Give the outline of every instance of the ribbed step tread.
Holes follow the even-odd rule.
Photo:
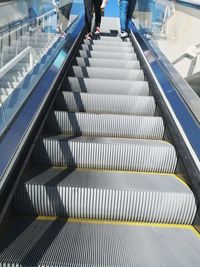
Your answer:
[[[89,58],[91,57],[96,58],[104,58],[109,59],[107,58],[114,59],[121,59],[132,60],[136,60],[137,58],[136,54],[132,53],[109,52],[95,51],[88,51],[80,50],[78,54],[79,56]]]
[[[132,221],[142,222],[180,224],[192,224],[197,209],[194,196],[189,187],[181,182],[173,175],[144,174],[138,173],[115,172],[76,170],[72,170],[53,168],[48,169],[36,168],[24,177],[19,187],[15,196],[15,204],[17,213],[33,216],[39,215],[42,216],[51,216],[96,219],[109,220]]]
[[[109,52],[107,51],[117,52],[130,53],[134,53],[134,51],[132,47],[127,47],[111,46],[113,47],[109,46],[103,46],[97,45],[99,46],[91,45],[81,45],[82,50],[87,51],[102,51]]]
[[[161,227],[141,225],[102,224],[66,222],[63,220],[38,220],[26,218],[20,218],[15,221],[1,240],[0,247],[0,261],[2,266],[24,267],[31,266],[58,266],[62,267],[67,266],[75,267],[80,266],[102,266],[106,267],[115,266],[122,266],[126,267],[135,266],[189,266],[194,267],[199,266],[200,244],[200,238],[189,227],[181,228],[177,226],[173,227]]]
[[[59,111],[55,111],[50,114],[47,120],[47,125],[46,130],[48,133],[59,134],[63,133],[76,135],[111,137],[127,138],[150,139],[162,139],[164,134],[164,126],[163,121],[161,117],[139,116],[135,116],[103,114],[76,113]]]
[[[155,101],[153,97],[149,96],[142,96],[108,95],[79,93],[67,92],[63,91],[59,93],[55,103],[55,109],[59,110],[72,111],[76,112],[77,111],[84,112],[97,113],[116,114],[149,116],[153,116],[155,113]]]
[[[147,81],[134,81],[124,80],[102,79],[82,78],[72,77],[68,77],[65,81],[63,85],[63,90],[77,92],[82,92],[90,94],[106,94],[125,95],[133,95],[148,96],[149,94],[149,86]]]
[[[110,41],[112,40],[105,40],[99,39],[101,40],[83,40],[83,43],[87,45],[103,46],[108,47],[118,46],[119,47],[131,47],[134,52],[134,49],[131,42],[122,42],[121,38],[120,40],[119,38],[118,41],[114,40]]]
[[[83,136],[77,137],[62,135],[57,135],[55,136],[45,137],[39,140],[35,148],[34,155],[36,165],[37,164],[43,165],[63,166],[83,168],[108,169],[111,170],[129,170],[151,172],[157,172],[174,173],[177,161],[176,153],[174,147],[170,144],[162,141],[140,140],[94,137],[85,137]]]
[[[98,67],[107,68],[111,68],[130,69],[140,69],[140,66],[139,61],[135,61],[121,60],[112,59],[88,58],[88,59],[86,58],[76,57],[73,62],[74,65],[83,66]]]
[[[117,33],[115,33],[115,36],[107,36],[102,33],[100,37],[100,41],[107,41],[116,42],[120,42],[120,43],[124,42],[124,40],[123,40],[119,37]],[[125,41],[125,42],[130,42],[130,38],[126,38]]]
[[[72,66],[69,71],[68,74],[70,76],[74,76],[80,78],[95,78],[123,80],[143,81],[144,81],[144,77],[143,70],[139,70],[135,69],[136,70],[127,70],[115,68],[107,68],[106,71],[102,68],[96,67],[86,67]]]

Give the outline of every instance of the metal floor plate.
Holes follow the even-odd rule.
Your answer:
[[[19,218],[12,226],[5,236],[1,238],[0,247],[0,266],[25,266],[86,266],[90,267],[105,266],[154,266],[199,266],[200,244],[200,238],[194,233],[190,227],[182,228],[159,227],[143,225],[113,224],[76,223],[61,221],[34,220],[26,218]]]

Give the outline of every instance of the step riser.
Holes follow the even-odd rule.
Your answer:
[[[87,68],[75,66],[73,66],[70,70],[68,74],[70,75],[68,76],[74,76],[80,78],[93,78],[106,79],[125,80],[140,81],[144,81],[144,75],[142,70],[132,70],[106,69],[106,72],[104,69],[100,68]]]
[[[140,65],[138,61],[131,61],[115,60],[109,60],[95,59],[89,58],[91,59],[81,58],[76,58],[73,63],[74,65],[83,66],[97,67],[108,68],[112,68],[129,69],[140,69]]]
[[[63,86],[63,90],[65,90],[75,92],[82,92],[90,94],[100,94],[109,95],[107,94],[116,95],[130,95],[135,96],[133,95],[148,96],[149,94],[149,87],[147,82],[145,81],[141,82],[134,81],[136,82],[130,81],[122,81],[118,80],[118,81],[106,79],[107,80],[97,79],[80,79],[72,77],[68,77],[66,81]]]
[[[96,58],[103,58],[108,59],[108,58],[112,59],[116,59],[133,60],[137,60],[137,58],[136,54],[132,53],[131,54],[131,55],[126,53],[106,52],[89,51],[86,51],[82,50],[80,51],[79,52],[79,56],[86,58],[91,58],[89,57]]]
[[[88,188],[61,186],[48,186],[27,184],[20,186],[15,197],[16,209],[17,213],[33,216],[56,216],[66,218],[70,217],[75,218],[100,219],[105,220],[132,221],[137,222],[165,223],[172,224],[192,224],[196,211],[195,200],[193,195],[170,193],[131,191],[106,189]]]
[[[16,88],[19,83],[20,82],[10,82],[12,81],[8,82],[1,82],[0,80],[0,88],[7,88],[12,89]]]
[[[40,165],[51,166],[69,167],[88,168],[114,170],[119,170],[153,172],[174,173],[177,161],[175,150],[172,146],[168,147],[157,147],[145,145],[133,145],[127,144],[101,143],[79,142],[68,140],[59,141],[57,140],[43,139],[45,140],[40,140],[36,146],[34,153],[35,163]]]
[[[1,88],[0,91],[1,96],[2,95],[6,95],[6,96],[12,93],[14,89],[4,88],[6,89]]]
[[[51,133],[64,133],[76,135],[93,136],[131,138],[155,139],[158,140],[163,138],[164,131],[164,127],[163,122],[161,118],[151,117],[132,117],[104,115],[87,114],[81,113],[75,113],[58,112],[54,113],[51,113],[47,121],[47,131]]]
[[[111,37],[109,36],[105,36],[101,35],[100,41],[114,42],[118,43],[116,42],[123,43],[130,43],[130,38],[126,38],[124,42],[119,36],[116,36],[118,35],[117,32],[115,36]]]
[[[88,41],[90,40],[85,40],[82,42],[86,45],[91,45],[100,46],[111,47],[115,46],[122,47],[131,47],[133,52],[134,50],[134,49],[131,43],[129,42],[122,42],[119,38],[118,41],[112,41],[96,40]]]
[[[56,100],[55,104],[55,108],[58,110],[86,112],[93,113],[120,114],[144,116],[154,116],[155,112],[155,102],[153,97],[141,96],[128,96],[110,95],[90,94],[80,93],[64,92],[60,92]]]
[[[118,52],[128,53],[132,53],[135,51],[130,47],[120,47],[112,46],[114,47],[108,46],[109,47],[103,46],[97,46],[87,45],[83,45],[81,46],[82,50],[87,51],[100,51],[104,52],[102,51],[109,52],[107,51]]]

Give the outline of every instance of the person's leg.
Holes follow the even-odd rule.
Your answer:
[[[128,31],[127,30],[127,16],[128,10],[129,0],[120,0],[119,6],[120,16],[120,27],[121,33],[124,32]]]
[[[134,12],[137,0],[129,0],[128,10],[127,17],[127,23],[126,27],[128,28],[128,24],[131,20],[133,15],[133,11]]]
[[[87,33],[90,33],[91,31],[92,14],[93,1],[94,0],[84,0],[85,8],[85,24],[86,22]]]
[[[95,29],[96,27],[100,28],[101,20],[101,8],[102,0],[93,0],[95,13]]]

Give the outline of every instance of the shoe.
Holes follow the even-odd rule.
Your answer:
[[[97,27],[96,26],[95,35],[98,35],[99,37],[100,33],[100,29],[101,28]]]
[[[60,26],[58,25],[56,29],[56,32],[60,34],[62,33]]]
[[[146,33],[145,32],[144,37],[149,40],[152,38],[152,33],[148,32],[150,33]]]
[[[64,31],[61,35],[61,38],[65,38],[66,34]]]
[[[104,9],[108,2],[108,0],[103,0],[103,1],[100,8],[103,9]]]
[[[127,38],[128,37],[128,33],[126,32],[121,32],[119,35],[119,37],[123,38]]]
[[[86,40],[92,40],[92,33],[90,32],[86,34],[85,37]]]

